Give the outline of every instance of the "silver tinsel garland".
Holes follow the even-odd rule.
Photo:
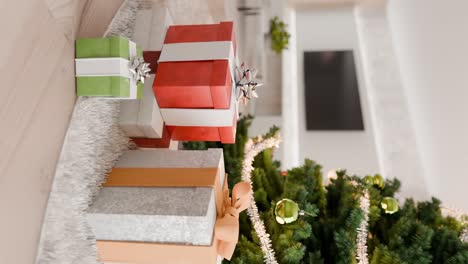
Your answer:
[[[369,210],[370,204],[369,193],[366,188],[360,198],[360,208],[364,214],[364,218],[357,229],[356,247],[357,253],[356,258],[359,264],[367,264],[369,263],[368,259],[367,246],[368,226],[369,216]]]
[[[278,131],[274,136],[264,139],[260,136],[253,140],[249,139],[246,143],[244,153],[244,158],[242,166],[242,180],[250,184],[253,188],[251,178],[251,174],[254,169],[252,165],[254,158],[263,150],[278,146],[281,140]],[[270,236],[267,232],[262,219],[260,218],[254,197],[253,191],[251,194],[251,204],[247,211],[248,216],[249,216],[260,242],[260,246],[264,254],[264,261],[268,264],[278,264],[278,263],[275,257],[275,253],[272,247]]]

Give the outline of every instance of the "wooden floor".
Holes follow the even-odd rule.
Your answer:
[[[75,100],[74,69],[74,41],[79,29],[82,12],[89,3],[85,0],[16,0],[14,1],[0,1],[0,23],[3,29],[0,45],[0,76],[3,82],[0,92],[0,218],[0,263],[11,264],[34,263],[44,213],[56,165]],[[93,23],[84,24],[85,34],[102,34],[108,23],[103,19],[97,20],[91,16],[87,16]],[[122,1],[106,1],[106,10],[100,11],[115,10]]]
[[[18,0],[12,1],[2,0],[0,4],[0,24],[3,30],[0,42],[0,75],[3,84],[0,89],[0,256],[0,264],[27,264],[34,263],[44,215],[56,165],[76,98],[74,80],[74,41],[77,36],[102,36],[113,15],[124,0]],[[153,0],[167,6],[176,23],[205,23],[224,19],[224,0]]]

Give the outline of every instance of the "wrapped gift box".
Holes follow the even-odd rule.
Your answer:
[[[232,41],[234,52],[236,49],[236,43],[234,27],[232,20],[226,22],[221,22],[217,24],[188,25],[179,25],[171,26],[168,30],[164,42],[166,44],[181,43],[204,42],[228,41]]]
[[[171,142],[169,133],[165,127],[159,109],[152,87],[154,79],[154,73],[145,82],[143,90],[143,98],[138,101],[122,101],[119,117],[119,124],[128,136],[134,138],[134,142],[139,146],[165,148],[170,147]],[[150,63],[151,73],[155,72],[159,56],[167,29],[173,23],[167,8],[163,7],[156,3],[152,3],[145,9],[139,10],[136,20],[133,38],[136,42],[140,43],[143,49],[158,50],[154,51],[143,52],[143,56],[145,61]],[[177,142],[173,142],[172,146],[176,145]]]
[[[159,55],[163,45],[165,36],[169,26],[173,24],[173,21],[168,9],[159,3],[153,1],[146,9],[139,10],[136,17],[135,28],[133,38],[136,42],[141,44],[142,49],[144,50],[143,54],[145,61],[150,62],[151,73],[155,73],[158,63]]]
[[[121,107],[119,117],[119,125],[129,137],[161,138],[162,138],[163,134],[164,122],[160,112],[160,109],[154,97],[152,87],[152,83],[154,79],[154,75],[151,75],[145,82],[143,90],[143,96],[141,100],[125,101],[121,102]]]
[[[110,175],[102,190],[88,212],[88,219],[96,235],[98,249],[101,261],[123,263],[188,263],[220,263],[219,254],[229,259],[237,242],[238,226],[232,229],[232,214],[227,215],[227,206],[231,206],[242,212],[247,206],[250,198],[246,196],[250,190],[246,184],[234,188],[232,201],[228,198],[227,179],[224,175],[224,167],[222,149],[211,149],[203,151],[172,151],[171,150],[134,150],[125,152]]]
[[[173,24],[173,21],[169,11],[166,7],[159,3],[154,1],[145,9],[140,9],[136,15],[135,28],[132,39],[141,45],[143,50],[155,50],[160,51],[162,48],[168,27]]]
[[[133,99],[141,98],[143,87],[142,83],[132,77],[130,70],[130,60],[137,58],[142,57],[142,49],[133,42],[125,38],[117,36],[106,38],[84,38],[76,40],[76,57],[75,61],[77,94],[79,96],[96,96],[106,98]]]
[[[154,89],[156,97],[161,108],[208,108],[225,109],[230,107],[231,95],[231,89],[233,82],[235,62],[235,42],[233,22],[222,22],[214,25],[182,25],[169,27],[159,59],[156,79],[154,83]]]
[[[231,89],[230,104],[228,109],[201,109],[179,108],[161,108],[160,110],[168,130],[169,130],[172,139],[180,141],[220,141],[226,144],[231,144],[235,143],[235,138],[237,121],[239,109],[238,110],[239,105],[236,98],[235,89],[235,85],[232,85]]]
[[[204,187],[172,188],[158,187],[154,188],[142,187],[104,187],[88,212],[87,219],[91,225],[97,240],[172,243],[199,245],[211,245],[216,215],[215,201],[213,189]]]
[[[225,181],[223,154],[221,149],[211,149],[204,151],[175,151],[164,149],[139,149],[128,151],[122,155],[115,167],[110,173],[106,183],[88,211],[87,218],[94,231],[97,240],[134,241],[169,243],[176,243],[211,246],[217,207],[215,199],[222,199],[221,190]],[[217,194],[215,198],[215,189]]]

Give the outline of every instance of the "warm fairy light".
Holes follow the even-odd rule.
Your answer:
[[[333,179],[337,179],[338,176],[337,175],[336,170],[330,170],[330,172],[329,170],[325,179],[325,183],[324,185],[326,186],[331,183],[332,178]]]
[[[468,225],[468,213],[463,211],[463,210],[457,208],[453,208],[448,206],[442,205],[441,208],[441,212],[443,216],[450,216],[461,222],[464,226]],[[468,244],[468,227],[466,227],[461,231],[459,239],[463,242]]]

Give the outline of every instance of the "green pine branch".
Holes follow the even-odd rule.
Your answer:
[[[383,184],[370,181],[371,176],[365,177],[351,176],[340,170],[336,179],[332,179],[327,186],[323,186],[322,167],[313,160],[305,160],[303,166],[289,170],[286,176],[282,176],[279,162],[274,160],[273,151],[269,149],[262,152],[255,158],[252,176],[254,195],[261,217],[271,238],[278,262],[282,264],[293,264],[356,263],[356,230],[363,217],[363,213],[359,208],[359,199],[363,189],[367,189],[370,195],[368,250],[370,264],[463,264],[468,263],[468,244],[460,241],[459,236],[464,226],[454,218],[441,216],[440,201],[436,199],[417,203],[410,199],[405,200],[399,211],[393,214],[385,213],[380,204],[384,197],[394,197],[402,184],[396,179],[387,179]],[[248,139],[248,129],[252,121],[251,115],[238,120],[236,139],[236,144],[226,145],[215,142],[192,142],[183,144],[188,149],[223,148],[226,172],[230,175],[229,180],[230,187],[241,180],[240,175],[245,143]],[[253,230],[248,215],[244,212],[239,216],[240,230],[240,238],[231,261],[224,261],[224,263],[246,264],[263,264],[263,257],[258,238]],[[274,206],[281,198],[288,198],[297,202],[300,208],[312,214],[312,216],[300,216],[298,220],[290,224],[280,225],[275,221]],[[274,126],[264,137],[274,136],[278,128]]]

